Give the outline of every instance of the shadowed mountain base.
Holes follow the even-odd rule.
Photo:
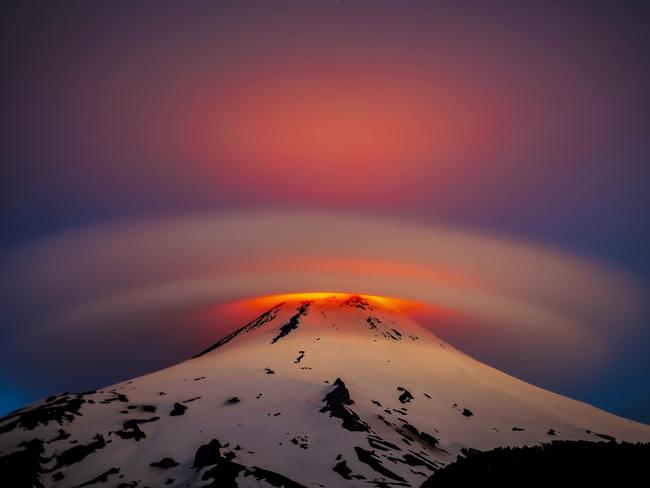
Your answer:
[[[572,482],[577,486],[602,485],[609,482],[616,486],[632,486],[632,481],[647,479],[647,464],[650,459],[650,443],[631,443],[572,441],[555,441],[544,445],[528,447],[502,448],[482,452],[473,450],[465,451],[466,457],[459,457],[457,461],[447,466],[434,474],[423,484],[421,488],[437,488],[451,486],[524,486],[528,480],[538,485],[547,484],[549,486],[558,483],[565,486]]]

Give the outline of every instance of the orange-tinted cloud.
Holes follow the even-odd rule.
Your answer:
[[[141,328],[155,329],[157,325],[203,317],[214,335],[230,326],[218,319],[220,306],[256,297],[292,293],[340,292],[383,296],[427,306],[414,310],[431,329],[449,333],[463,330],[468,337],[481,339],[477,347],[525,361],[529,368],[544,370],[569,367],[574,372],[597,363],[616,349],[619,340],[633,337],[634,329],[644,320],[643,287],[620,271],[555,250],[468,231],[359,216],[323,213],[279,212],[239,212],[136,223],[107,225],[61,235],[23,249],[7,259],[4,289],[8,290],[7,305],[29,333],[50,332],[126,338]],[[234,307],[228,313],[245,321],[255,309]],[[448,327],[455,323],[460,324],[451,332]]]
[[[336,195],[348,202],[371,198],[383,200],[404,197],[403,190],[417,184],[419,178],[434,176],[439,183],[449,180],[457,170],[454,165],[463,164],[503,143],[506,129],[501,120],[507,107],[505,100],[500,105],[493,98],[478,98],[464,82],[426,73],[397,74],[385,68],[361,72],[344,68],[336,73],[323,68],[305,73],[288,70],[258,78],[244,78],[223,86],[212,96],[203,94],[196,104],[189,104],[179,117],[192,125],[178,152],[191,161],[200,161],[203,174],[213,178],[226,177],[273,193],[273,189],[312,201]]]

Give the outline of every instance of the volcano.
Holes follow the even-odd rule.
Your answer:
[[[650,427],[613,415],[583,403],[540,389],[478,362],[448,344],[382,300],[355,295],[334,295],[309,299],[297,298],[284,301],[188,360],[166,369],[95,391],[54,396],[17,411],[0,420],[0,467],[14,482],[11,486],[57,487],[114,486],[122,488],[271,486],[276,487],[419,486],[430,476],[470,450],[487,450],[502,446],[526,446],[558,440],[589,440],[650,441]]]

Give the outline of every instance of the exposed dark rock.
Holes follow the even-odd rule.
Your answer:
[[[420,432],[419,431],[418,436],[432,447],[437,447],[439,443],[439,441],[437,438],[430,434],[425,432]]]
[[[66,432],[66,431],[62,429],[58,429],[58,433],[55,437],[48,441],[48,443],[55,442],[62,440],[68,439],[70,436],[70,434]]]
[[[333,467],[333,471],[337,473],[343,477],[344,479],[351,480],[352,478],[351,473],[352,475],[352,473],[351,469],[347,466],[347,462],[344,460],[338,463]]]
[[[14,488],[44,488],[40,475],[46,471],[42,468],[42,464],[48,460],[43,457],[44,450],[43,441],[36,439],[31,440],[20,444],[23,449],[0,457],[0,483],[4,486]]]
[[[405,453],[401,458],[391,457],[387,458],[392,461],[406,464],[413,467],[426,467],[430,471],[434,471],[438,468],[433,462],[428,460],[421,455],[416,453]]]
[[[369,445],[374,448],[385,451],[394,450],[401,450],[401,448],[391,442],[387,441],[376,435],[369,435],[367,438]]]
[[[94,438],[94,440],[88,444],[84,445],[76,445],[64,451],[57,456],[55,466],[50,471],[54,471],[63,467],[75,464],[81,461],[91,454],[105,447],[106,443],[104,438],[101,434],[97,434]]]
[[[398,399],[403,404],[409,402],[414,398],[410,392],[401,386],[396,389],[401,392],[402,392]]]
[[[403,433],[403,431],[398,428],[396,430],[409,440],[413,442],[414,438],[419,440],[422,443],[434,448],[439,449],[438,444],[438,439],[426,432],[420,432],[416,427],[401,419],[400,420],[405,424],[401,427],[414,436],[412,437]]]
[[[222,455],[221,449],[224,447],[217,439],[213,439],[210,443],[200,446],[195,455],[194,463],[193,467],[197,470],[203,469],[205,467],[211,467],[200,477],[204,481],[212,481],[203,487],[220,488],[237,488],[238,486],[236,479],[241,474],[246,477],[251,475],[259,481],[264,481],[272,486],[280,488],[305,488],[305,487],[279,474],[257,467],[247,467],[233,461],[232,458]]]
[[[308,437],[306,436],[297,436],[293,438],[292,437],[291,442],[294,444],[304,449],[308,449]]]
[[[179,465],[179,463],[174,460],[175,459],[169,457],[165,457],[159,461],[151,463],[150,462],[150,466],[164,469],[168,469]]]
[[[294,361],[294,363],[298,364],[302,360],[305,355],[305,351],[299,351],[299,355],[298,356]]]
[[[426,458],[423,453],[412,452],[404,455],[404,460],[412,465],[417,464],[418,466],[422,466],[426,467],[430,471],[436,471],[440,467],[437,463]]]
[[[194,359],[204,355],[213,350],[224,345],[241,333],[253,330],[276,318],[279,309],[283,303],[280,303],[271,309],[265,312],[246,325],[226,336],[221,339],[197,355],[193,356]]]
[[[99,483],[105,483],[108,481],[108,477],[115,474],[119,474],[120,469],[114,467],[109,469],[109,470],[90,480],[77,486],[76,488],[80,488],[94,484]]]
[[[268,374],[275,374],[275,372],[270,368],[266,367],[265,369],[265,373]]]
[[[462,415],[466,417],[470,417],[473,416],[473,412],[470,410],[466,408],[464,408],[462,412]]]
[[[401,419],[398,419],[403,422],[403,429],[409,432],[413,435],[415,436],[419,436],[419,432],[417,428],[407,422],[406,422]]]
[[[334,388],[327,393],[323,399],[325,406],[320,409],[321,413],[329,412],[331,417],[336,417],[343,420],[343,427],[351,431],[361,431],[368,432],[369,428],[367,424],[361,420],[357,414],[348,407],[354,403],[343,381],[338,377],[334,383]]]
[[[405,483],[406,480],[397,474],[384,467],[381,461],[373,451],[369,451],[355,445],[355,451],[360,462],[365,464],[378,473],[388,478]]]
[[[220,441],[216,439],[212,439],[209,443],[200,446],[195,454],[193,466],[194,469],[199,470],[207,466],[215,465],[222,457],[221,450],[223,446],[221,445]]]
[[[235,396],[228,399],[225,403],[228,405],[233,405],[238,403],[241,401],[240,398]]]
[[[243,465],[230,461],[224,459],[213,464],[211,468],[204,473],[201,479],[204,481],[211,481],[211,483],[203,486],[203,488],[236,488],[239,486],[236,480],[239,475],[245,468]]]
[[[398,419],[403,425],[396,425],[389,422],[382,418],[382,420],[396,432],[401,435],[404,442],[409,445],[413,443],[417,440],[421,443],[426,445],[429,447],[444,451],[438,447],[439,441],[436,437],[428,433],[419,431],[416,427],[410,424],[403,419]]]
[[[39,425],[46,425],[52,422],[56,422],[60,425],[67,423],[73,422],[76,417],[81,415],[80,408],[85,401],[81,395],[77,395],[73,397],[66,395],[55,397],[49,397],[46,403],[34,408],[28,409],[22,409],[5,417],[0,420],[0,430],[0,434],[9,432],[16,428],[32,430]]]
[[[118,402],[127,403],[129,402],[128,397],[124,394],[113,391],[110,392],[115,396],[113,396],[105,399],[99,402],[99,403],[106,404],[118,401]]]
[[[338,377],[333,383],[334,387],[331,391],[326,394],[323,400],[324,401],[329,403],[330,402],[338,403],[346,405],[351,405],[355,402],[351,399],[349,391],[346,386],[344,382]]]
[[[133,438],[135,441],[139,441],[145,438],[146,434],[139,428],[140,423],[141,424],[158,421],[160,418],[156,416],[148,419],[130,419],[124,422],[123,422],[123,429],[114,433],[124,439],[129,439]]]
[[[556,435],[556,431],[554,429],[550,429],[547,431],[547,435],[551,436],[555,436]]]
[[[170,413],[169,415],[172,416],[178,416],[183,415],[188,408],[187,406],[177,402],[173,404],[173,408]]]
[[[381,325],[381,320],[377,318],[368,316],[366,320],[370,329],[377,329],[377,327],[380,323]]]
[[[514,426],[513,428],[512,426],[512,431],[523,431],[526,429]]]
[[[297,313],[291,317],[288,322],[279,328],[280,331],[278,335],[272,339],[271,343],[276,343],[276,342],[289,334],[289,333],[297,328],[301,317],[307,314],[310,306],[313,302],[309,301],[305,301],[296,309]]]
[[[402,340],[401,339],[401,337],[394,335],[391,332],[387,331],[386,331],[381,334],[385,337],[396,341]]]
[[[354,295],[346,299],[341,305],[341,307],[346,306],[360,309],[365,310],[373,310],[373,307],[369,304],[367,300],[360,296]]]
[[[421,455],[412,453],[408,453],[403,456],[404,461],[408,464],[412,466],[422,466],[426,468],[431,471],[435,471],[438,467],[430,461],[426,459]]]
[[[306,488],[305,486],[294,481],[282,475],[265,469],[253,466],[245,469],[244,476],[252,476],[259,481],[264,481],[274,487],[279,488]]]
[[[384,417],[380,414],[377,416],[379,420],[380,420],[386,425],[390,427],[393,427],[393,424],[390,422]],[[390,411],[387,412],[390,413]]]
[[[189,399],[181,401],[183,402],[181,403],[189,403],[193,402],[202,398],[201,396],[196,396],[198,397],[193,397]]]
[[[610,441],[616,441],[616,438],[610,435],[605,434],[595,433],[596,436],[605,440]]]

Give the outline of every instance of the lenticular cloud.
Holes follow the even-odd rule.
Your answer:
[[[635,325],[643,321],[643,287],[623,272],[552,249],[464,230],[362,216],[322,213],[277,211],[221,213],[138,222],[109,224],[57,235],[18,250],[6,259],[3,286],[5,314],[27,334],[67,331],[55,337],[74,337],[74,331],[126,338],[140,327],[150,327],[163,316],[190,317],[192,312],[255,296],[302,292],[344,292],[394,297],[446,311],[468,323],[481,324],[473,333],[486,334],[485,345],[516,345],[517,354],[532,361],[541,355],[573,355],[574,362],[594,362],[619,338],[633,335]],[[435,329],[440,317],[432,316],[429,325]]]

